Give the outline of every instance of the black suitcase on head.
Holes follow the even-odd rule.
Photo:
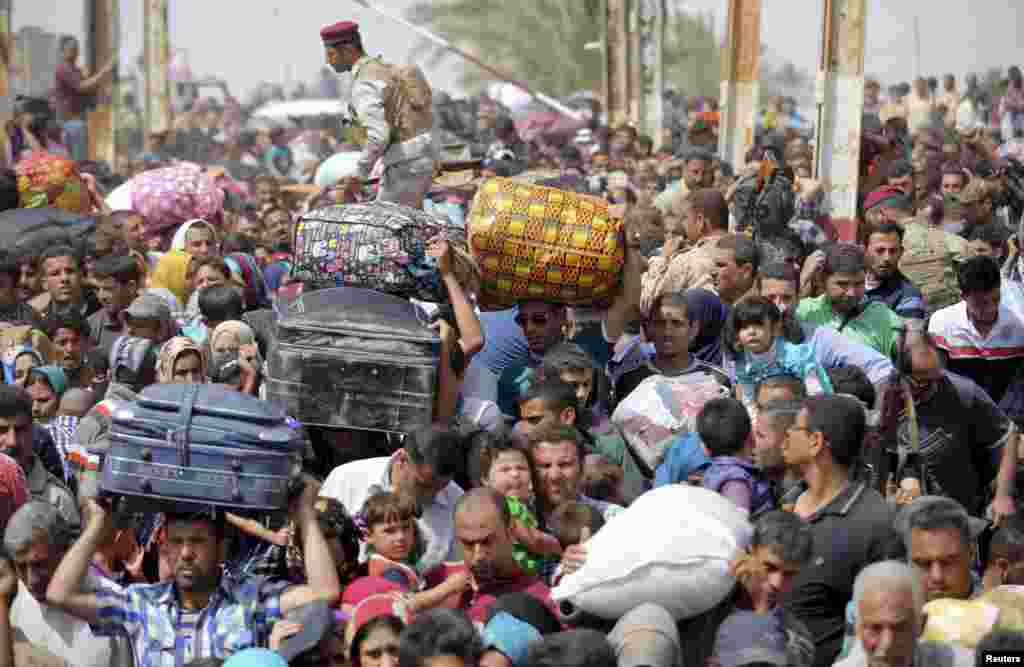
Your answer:
[[[289,304],[279,320],[268,350],[266,381],[267,399],[306,425],[399,433],[407,433],[431,424],[441,342],[420,308],[406,300],[371,290],[352,288],[335,288],[305,293]]]
[[[298,429],[292,427],[283,412],[264,401],[218,385],[160,384],[146,387],[133,402],[114,412],[109,450],[103,462],[100,486],[105,495],[125,496],[137,512],[154,505],[177,505],[177,511],[190,511],[191,506],[202,507],[214,506],[239,510],[276,511],[286,507],[292,483],[299,475],[304,442]]]

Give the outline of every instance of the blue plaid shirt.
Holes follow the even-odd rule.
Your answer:
[[[225,659],[236,652],[250,647],[265,646],[274,623],[281,619],[281,595],[292,584],[286,580],[263,577],[249,577],[237,585],[223,579],[206,608],[196,613],[189,613],[180,606],[174,583],[120,586],[109,580],[102,582],[96,592],[99,604],[98,623],[92,627],[95,634],[103,636],[125,635],[132,642],[136,667],[181,667],[193,660],[210,657]]]

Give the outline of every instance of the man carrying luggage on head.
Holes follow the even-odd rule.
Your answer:
[[[370,175],[378,159],[383,160],[383,169],[377,201],[386,201],[421,209],[424,198],[432,183],[439,153],[433,130],[432,92],[420,69],[415,66],[395,66],[365,54],[357,24],[343,20],[320,30],[328,64],[337,73],[352,71],[350,112],[354,120],[365,132],[365,145],[359,161],[357,175],[342,180],[341,185],[350,190],[358,190]]]

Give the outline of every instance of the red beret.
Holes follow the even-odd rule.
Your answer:
[[[864,208],[865,212],[887,201],[906,198],[906,195],[900,190],[890,186],[884,186],[871,192],[865,199]]]
[[[341,21],[325,27],[321,29],[320,34],[324,44],[329,45],[352,40],[358,33],[359,27],[356,23],[349,21]]]

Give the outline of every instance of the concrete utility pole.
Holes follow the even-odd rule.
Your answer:
[[[11,76],[14,63],[16,46],[12,32],[12,0],[0,0],[0,117],[8,118],[13,110]]]
[[[145,110],[146,123],[144,129],[146,133],[169,131],[172,126],[172,120],[168,66],[170,62],[168,8],[170,0],[145,0],[144,25]]]
[[[603,98],[609,126],[614,126],[629,120],[631,111],[630,70],[629,54],[630,48],[630,37],[628,33],[629,0],[604,0],[603,5],[605,21],[604,47],[605,72]]]
[[[117,153],[116,146],[118,97],[119,91],[118,71],[115,66],[114,74],[97,91],[97,102],[95,108],[88,114],[89,136],[90,141],[89,154],[93,159],[107,162],[114,170]],[[106,65],[111,57],[119,59],[119,33],[120,27],[119,0],[88,0],[86,16],[89,39],[88,64],[90,72],[94,72]]]
[[[761,0],[729,0],[727,48],[723,56],[723,67],[720,108],[721,116],[719,147],[720,156],[737,168],[743,165],[746,151],[754,143],[758,102],[761,41]]]
[[[864,59],[866,12],[866,0],[825,0],[824,25],[824,46],[819,69],[817,85],[818,118],[814,175],[828,184],[827,192],[831,209],[832,220],[841,238],[853,241],[856,237],[862,119],[864,96]]]
[[[637,122],[639,131],[653,139],[655,149],[659,149],[661,142],[661,131],[664,125],[664,91],[665,87],[664,64],[664,45],[668,13],[667,8],[667,0],[635,0],[636,9],[634,13],[636,24],[633,29],[635,47],[631,57],[635,63],[633,70],[635,79],[632,87],[635,95],[636,105],[634,117]]]

